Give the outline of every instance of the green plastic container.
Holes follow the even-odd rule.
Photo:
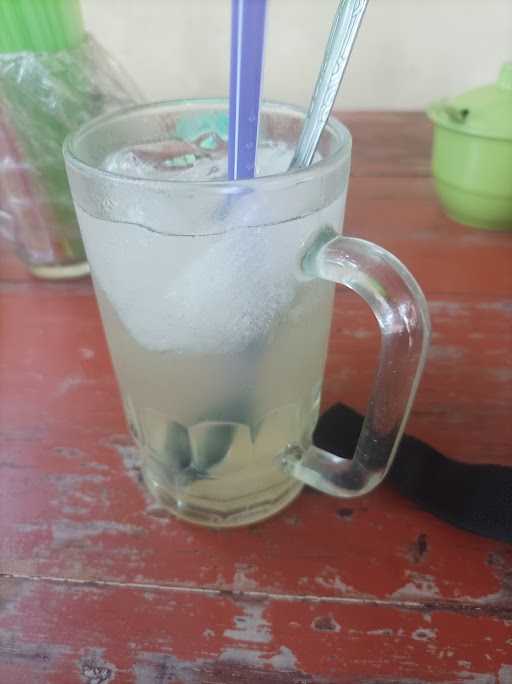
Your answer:
[[[55,52],[76,47],[85,37],[80,0],[0,0],[0,53],[13,53],[25,51],[34,52]]]
[[[430,106],[427,112],[434,125],[432,160],[432,170],[440,202],[449,216],[461,223],[478,228],[498,230],[512,230],[512,62],[502,66],[497,83],[470,91],[450,101],[441,101]]]

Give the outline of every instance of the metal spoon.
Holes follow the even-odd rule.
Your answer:
[[[340,0],[333,22],[325,51],[323,60],[309,108],[295,153],[289,168],[293,169],[306,167],[311,164],[322,133],[331,111],[348,63],[351,53],[367,5],[369,0]]]

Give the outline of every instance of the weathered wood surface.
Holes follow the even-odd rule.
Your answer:
[[[472,682],[508,684],[512,678],[512,665],[495,665],[509,657],[512,626],[490,615],[477,618],[462,612],[428,610],[343,601],[307,600],[299,601],[291,597],[270,597],[263,593],[241,597],[215,592],[176,591],[152,586],[15,581],[7,587],[0,632],[4,682],[18,682],[21,670],[30,684],[68,684],[72,682],[177,682],[185,684],[242,684],[253,682],[275,684],[332,684],[362,682]]]
[[[193,528],[169,518],[150,501],[142,488],[134,451],[130,445],[90,283],[46,284],[31,280],[6,248],[0,254],[0,683],[134,682],[138,683],[324,682],[512,682],[512,547],[461,532],[424,513],[385,486],[368,497],[347,504],[308,490],[284,514],[251,529],[219,532]],[[356,114],[344,116],[354,133],[354,168],[346,220],[346,232],[371,239],[394,251],[412,270],[428,294],[434,329],[433,347],[409,429],[448,455],[470,461],[512,463],[511,391],[512,303],[512,235],[472,231],[447,220],[437,206],[428,174],[429,126],[419,114]],[[370,384],[377,346],[377,330],[370,314],[351,293],[338,292],[324,396],[325,405],[340,399],[362,411]]]

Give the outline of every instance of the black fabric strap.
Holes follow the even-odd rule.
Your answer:
[[[413,437],[405,435],[398,450],[389,478],[402,495],[411,499],[420,507],[455,526],[480,535],[512,543],[512,469],[505,466],[468,464],[448,458],[425,443]],[[314,436],[314,442],[319,447],[349,459],[355,449],[363,418],[360,414],[341,404],[335,404],[320,417]]]

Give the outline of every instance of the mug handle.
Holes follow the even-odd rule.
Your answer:
[[[284,467],[301,481],[321,491],[343,498],[365,495],[384,479],[392,463],[414,400],[426,359],[430,337],[430,321],[426,300],[418,284],[403,264],[385,249],[365,240],[337,235],[332,228],[326,228],[306,254],[302,263],[302,270],[307,277],[324,279],[346,286],[361,296],[372,309],[381,330],[381,342],[378,366],[363,425],[352,460],[339,457],[312,445],[306,452],[291,445],[283,456]]]

